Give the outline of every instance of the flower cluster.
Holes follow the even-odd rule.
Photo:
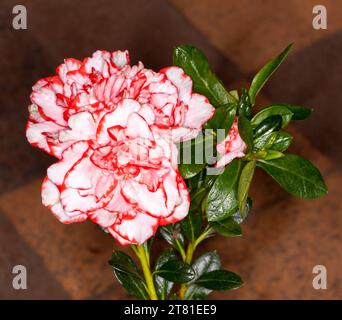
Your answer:
[[[142,63],[130,67],[128,51],[116,51],[112,53],[104,51],[96,51],[92,56],[81,61],[74,59],[66,59],[64,63],[57,68],[56,75],[39,80],[33,87],[29,109],[30,114],[27,126],[27,137],[29,142],[59,159],[57,163],[50,166],[42,186],[42,194],[43,204],[51,209],[54,215],[63,223],[81,222],[89,218],[112,234],[122,244],[141,244],[153,235],[158,226],[176,222],[182,219],[187,215],[189,207],[189,194],[185,184],[179,173],[177,163],[177,151],[174,142],[184,141],[195,137],[202,128],[202,125],[212,117],[214,109],[205,96],[192,92],[192,79],[179,67],[169,67],[157,72],[144,68]]]

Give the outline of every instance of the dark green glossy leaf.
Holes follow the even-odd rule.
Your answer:
[[[232,214],[236,211],[238,207],[236,197],[236,189],[241,167],[241,162],[239,159],[235,159],[225,168],[223,173],[217,177],[213,185],[208,194],[206,206],[206,214],[209,221],[216,221],[221,220],[226,218]]]
[[[224,86],[221,82],[210,69],[207,59],[201,51],[194,47],[189,45],[182,45],[175,47],[173,54],[173,64],[180,67],[192,78],[194,91],[202,94],[208,98],[212,105],[218,107],[223,104],[232,103],[236,102],[235,98],[231,94],[227,92]]]
[[[223,236],[228,237],[237,237],[242,235],[242,230],[240,226],[233,218],[234,217],[230,217],[224,220],[214,222],[210,222],[210,226],[218,233]]]
[[[240,135],[243,140],[247,145],[249,150],[252,150],[253,148],[253,129],[250,122],[247,118],[243,116],[239,116],[238,121],[238,130]]]
[[[245,221],[248,216],[250,213],[252,209],[252,199],[248,197],[246,202],[246,206],[244,211],[242,213],[239,211],[235,212],[231,217],[236,223],[240,224],[244,221]]]
[[[289,133],[281,131],[280,131],[276,133],[276,136],[273,142],[270,146],[273,149],[271,150],[276,150],[282,152],[288,149],[288,148],[291,144],[293,140],[293,138]]]
[[[173,287],[174,283],[163,278],[155,274],[154,279],[155,285],[158,296],[161,300],[165,300],[167,298],[171,291]],[[177,256],[173,250],[167,250],[162,253],[157,259],[155,266],[155,270],[159,270],[164,264],[170,261],[178,259],[177,258]]]
[[[256,161],[251,161],[246,164],[242,170],[238,185],[237,199],[238,201],[239,210],[242,214],[244,212],[246,205],[246,203],[250,186],[253,177],[256,164]]]
[[[196,259],[192,265],[192,267],[195,271],[196,275],[192,282],[196,280],[204,274],[208,272],[220,269],[221,265],[220,257],[216,251],[211,251],[213,252],[208,252],[202,255]]]
[[[212,129],[216,132],[219,130],[225,130],[221,135],[221,131],[218,135],[217,133],[217,143],[220,143],[227,135],[233,123],[236,112],[236,104],[230,104],[217,108],[213,117],[205,126],[206,129]]]
[[[323,179],[318,169],[310,163],[311,162],[297,155],[288,154],[283,157],[275,160],[259,160],[257,164],[269,174],[288,192],[296,196],[303,198],[316,198],[325,195],[327,192],[327,188]]]
[[[161,226],[159,229],[160,233],[164,239],[178,251],[180,252],[184,251],[184,237],[181,232],[180,223],[175,223],[177,224],[170,224],[165,226]]]
[[[277,104],[285,106],[293,113],[292,120],[304,120],[310,116],[313,110],[313,109],[308,108],[300,106],[288,104]]]
[[[214,290],[221,290],[219,291],[227,290],[231,290],[235,289],[240,288],[243,284],[241,277],[234,273],[226,270],[216,270],[203,274],[196,282],[196,284],[209,289]]]
[[[286,106],[282,105],[270,105],[270,106],[263,109],[254,116],[251,121],[253,128],[255,128],[266,119],[270,117],[271,116],[278,115],[282,117],[282,125],[281,123],[282,128],[286,127],[289,123],[290,122],[293,115],[293,114]]]
[[[282,117],[279,115],[273,115],[265,119],[256,127],[254,131],[254,134],[255,140],[263,135],[267,135],[271,133],[272,132],[277,131],[281,128],[282,122]]]
[[[145,283],[141,276],[137,267],[135,263],[132,258],[123,252],[115,250],[112,254],[112,258],[108,262],[113,269],[115,275],[120,284],[125,287],[129,294],[133,295],[140,299],[144,299],[146,300],[150,298],[147,292]]]
[[[286,47],[284,51],[281,53],[275,58],[270,61],[255,75],[253,79],[249,90],[249,94],[252,105],[254,105],[256,97],[259,92],[273,73],[274,73],[279,66],[284,60],[287,56],[292,46],[292,44],[290,44],[290,45]]]
[[[193,284],[189,286],[186,291],[184,297],[187,300],[206,300],[208,295],[209,294],[213,291],[195,284]]]
[[[269,132],[267,133],[262,135],[254,140],[254,151],[257,151],[264,148],[266,149],[270,147],[276,140],[278,132]]]
[[[200,300],[205,299],[212,290],[211,290],[192,283],[204,274],[208,272],[220,269],[221,265],[220,258],[216,251],[208,252],[196,259],[192,266],[195,271],[196,275],[194,279],[190,283],[190,284],[185,293],[185,299],[192,300]]]
[[[237,112],[239,116],[243,116],[247,118],[248,119],[252,118],[251,117],[252,104],[251,104],[249,96],[247,89],[243,88],[241,91],[241,96],[238,105]]]
[[[204,173],[204,175],[202,171],[200,175],[203,176],[203,180],[199,180],[199,184],[198,184],[197,188],[192,188],[190,191],[190,199],[191,197],[190,207],[189,211],[194,212],[201,212],[202,210],[202,204],[203,204],[207,194],[209,192],[213,185],[217,177],[218,176],[212,175],[207,175]]]
[[[179,260],[174,259],[167,262],[162,265],[159,269],[155,271],[155,275],[157,275],[169,281],[179,283],[185,283],[190,281],[196,276],[195,272],[191,266]]]
[[[183,179],[187,179],[191,178],[195,176],[202,170],[203,170],[206,164],[186,164],[180,163],[178,166],[178,168],[183,178]]]
[[[187,238],[191,241],[195,241],[200,234],[201,233],[202,221],[202,216],[201,211],[195,211],[191,212],[190,210],[187,217],[181,221],[181,225],[184,233]]]
[[[216,144],[215,137],[212,130],[206,130],[204,134],[200,134],[194,139],[177,144],[179,152],[179,159],[180,159],[178,167],[181,174],[184,179],[188,179],[192,178],[202,171],[210,159],[207,159],[208,155],[212,154],[211,158],[216,155],[212,152],[216,150],[215,144]]]

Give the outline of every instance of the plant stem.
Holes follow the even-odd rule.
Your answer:
[[[187,249],[186,256],[184,262],[190,265],[191,264],[193,255],[196,247],[195,242],[189,242]],[[181,285],[179,293],[180,299],[184,300],[184,296],[187,288],[187,286],[185,283],[181,284]]]
[[[133,250],[136,254],[140,261],[145,279],[147,287],[148,292],[151,300],[158,300],[158,296],[157,296],[153,280],[153,278],[152,274],[150,270],[149,257],[149,253],[145,249],[144,245],[138,245],[140,246],[135,246]]]
[[[192,261],[193,255],[199,243],[200,243],[214,230],[210,227],[208,228],[206,228],[204,232],[194,241],[190,241],[188,245],[186,254],[185,259],[183,259],[185,263],[191,265]],[[187,288],[187,284],[185,283],[183,284],[182,284],[180,288],[179,295],[182,300],[184,300],[184,296]]]

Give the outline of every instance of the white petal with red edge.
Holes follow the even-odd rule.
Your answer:
[[[65,83],[67,78],[67,73],[70,71],[78,70],[82,65],[82,62],[78,60],[71,58],[66,58],[68,59],[64,59],[64,64],[62,64],[56,69],[57,73],[62,81]]]
[[[118,68],[122,68],[123,67],[129,63],[129,54],[127,50],[123,51],[118,50],[118,51],[113,52],[112,56],[112,60],[114,63]]]
[[[122,219],[120,223],[113,225],[112,229],[117,233],[124,239],[134,243],[141,244],[147,240],[154,234],[156,229],[158,225],[158,219],[152,217],[146,214],[141,213],[136,211],[136,216],[132,219]]]
[[[125,245],[138,244],[135,242],[130,241],[126,239],[125,239],[116,232],[111,228],[108,228],[106,229],[121,245]]]
[[[46,134],[52,134],[64,129],[65,128],[51,121],[47,121],[39,123],[34,123],[30,121],[27,123],[26,136],[29,142],[30,143],[48,152],[49,153],[51,152],[50,148],[47,142],[47,138]]]
[[[56,185],[53,183],[46,177],[43,182],[41,190],[42,200],[43,205],[47,206],[48,207],[52,206],[59,202],[60,198],[60,193]]]
[[[119,213],[123,213],[127,214],[130,211],[132,211],[132,205],[129,203],[127,201],[122,194],[121,184],[118,184],[117,186],[111,195],[112,197],[111,201],[106,205],[106,209],[110,211]]]
[[[169,212],[171,212],[174,210],[175,206],[179,205],[182,200],[180,196],[180,195],[177,182],[177,176],[175,172],[171,169],[170,170],[163,178],[163,186],[166,196],[167,199],[166,204]]]
[[[187,102],[191,97],[192,87],[192,79],[187,75],[184,72],[181,68],[177,67],[171,67],[163,69],[162,68],[161,72],[165,73],[168,79],[169,80],[177,87],[178,91],[178,99],[181,101]]]
[[[185,218],[188,214],[190,205],[190,198],[189,193],[185,184],[183,180],[182,182],[179,183],[179,190],[181,198],[181,202],[175,209],[173,213],[169,217],[161,219],[160,221],[160,225],[166,225],[170,223],[174,223],[180,221]]]
[[[61,125],[67,125],[63,115],[65,109],[60,106],[58,106],[56,102],[57,98],[56,97],[56,93],[49,87],[43,87],[38,91],[34,91],[31,96],[31,101],[38,106],[40,111],[46,118],[46,120],[52,120]]]
[[[69,188],[62,191],[60,197],[64,210],[70,214],[74,211],[87,212],[92,211],[97,209],[101,207],[100,203],[96,203],[96,197],[91,195],[87,196],[81,196],[78,191],[79,190]]]
[[[158,189],[154,192],[149,191],[149,188],[145,185],[135,181],[127,180],[122,188],[123,195],[132,203],[136,205],[143,210],[156,217],[161,217],[169,215],[166,205],[166,200],[165,195],[162,189]],[[151,184],[150,188],[152,191],[153,187]]]
[[[191,98],[187,103],[188,109],[185,115],[185,118],[183,126],[190,128],[201,128],[203,124],[207,122],[213,115],[215,111],[214,107],[211,105],[206,97],[202,95],[194,93]]]
[[[127,122],[127,126],[125,131],[126,135],[132,138],[136,138],[140,137],[141,138],[151,139],[154,137],[153,136],[149,127],[145,120],[138,114],[136,113],[132,113],[129,117]]]
[[[66,174],[75,164],[75,163],[81,159],[88,148],[88,143],[81,141],[76,143],[75,143],[63,152],[62,156],[62,160],[50,166],[47,171],[47,175],[50,180],[58,186],[62,185]]]
[[[97,179],[98,181],[103,174],[102,170],[93,164],[89,157],[85,157],[74,166],[72,168],[67,174],[65,178],[65,182],[66,186],[71,188],[78,189],[89,189],[95,187]]]
[[[107,129],[115,126],[119,126],[126,127],[128,119],[131,114],[135,112],[138,112],[140,108],[140,104],[136,101],[131,99],[124,99],[117,107],[114,111],[108,113],[102,118],[98,127],[97,134],[97,142],[101,144],[105,144],[109,142],[110,138],[108,134]]]
[[[90,219],[96,223],[104,228],[105,228],[109,227],[113,225],[117,219],[117,214],[108,211],[104,209],[98,209],[90,214],[89,217]]]
[[[68,130],[64,130],[60,132],[59,136],[59,140],[62,142],[73,140],[87,140],[91,139],[95,137],[96,129],[95,122],[92,115],[88,112],[81,112],[71,116],[68,121],[68,126],[72,129]]]
[[[87,73],[92,73],[93,71],[94,70],[100,72],[104,77],[108,77],[109,73],[108,68],[108,59],[109,61],[111,55],[110,53],[106,51],[101,51],[99,50],[94,53],[93,54],[91,58],[89,58],[85,59],[84,64],[85,69]]]
[[[237,158],[241,158],[245,156],[245,154],[241,151],[232,151],[234,152],[230,152],[222,156],[219,160],[215,165],[215,167],[219,167],[217,168],[223,167],[230,163],[233,159]]]
[[[86,220],[87,219],[87,215],[83,213],[76,214],[72,216],[68,215],[64,210],[62,204],[59,202],[51,207],[50,210],[59,221],[65,224],[68,224],[76,222],[82,222]]]
[[[172,140],[174,143],[178,143],[178,142],[190,140],[196,138],[196,137],[199,133],[202,130],[200,129],[193,129],[182,127],[178,127],[180,128],[176,128],[172,129]]]

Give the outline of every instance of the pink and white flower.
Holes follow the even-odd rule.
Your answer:
[[[56,157],[60,160],[50,167],[42,186],[42,201],[62,223],[78,222],[90,219],[108,231],[122,244],[141,244],[154,234],[158,226],[176,222],[182,219],[187,215],[189,207],[189,195],[185,184],[178,171],[177,162],[177,150],[173,142],[188,140],[196,136],[204,124],[213,115],[214,109],[205,97],[192,92],[192,80],[179,67],[170,67],[157,72],[147,69],[140,63],[133,66],[129,66],[129,56],[127,51],[116,51],[112,53],[104,51],[96,51],[92,56],[81,61],[74,59],[66,59],[64,63],[57,68],[55,76],[39,80],[33,87],[31,97],[30,114],[26,133],[29,142]]]
[[[240,136],[238,129],[238,118],[236,117],[233,123],[227,136],[224,141],[217,145],[217,150],[221,157],[216,164],[216,167],[223,167],[230,163],[233,159],[237,158],[241,158],[245,156],[245,152],[247,148],[247,146]]]

